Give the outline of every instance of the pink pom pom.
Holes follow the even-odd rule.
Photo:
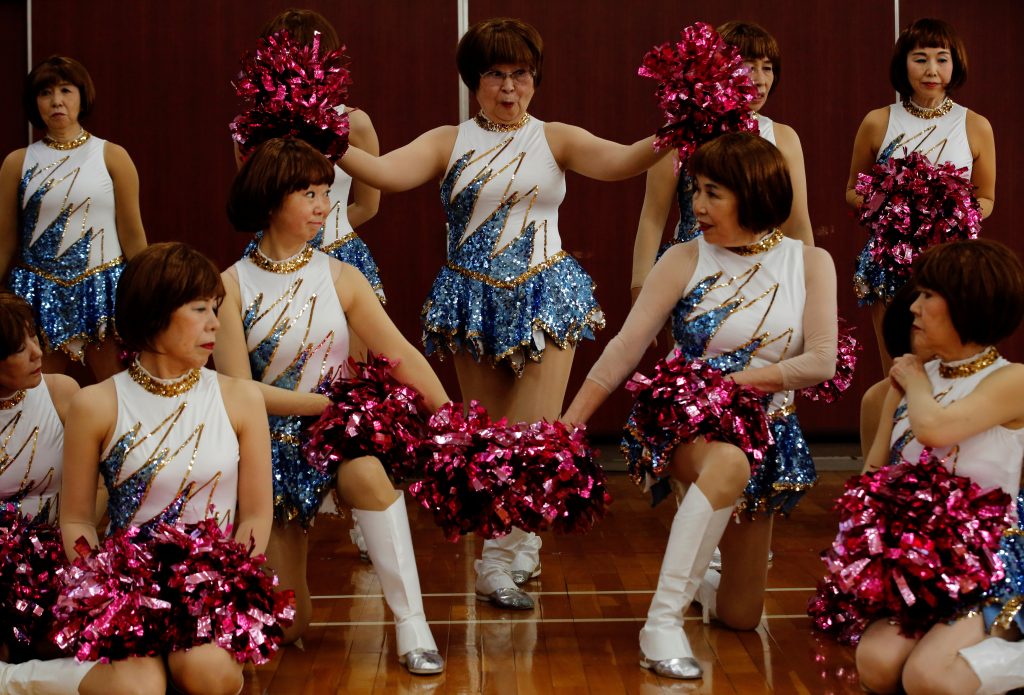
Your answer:
[[[722,134],[732,132],[759,132],[757,121],[748,104],[757,98],[757,90],[750,78],[742,57],[736,48],[726,43],[709,24],[698,22],[682,30],[679,42],[658,45],[644,55],[638,74],[660,81],[655,93],[667,122],[658,132],[655,148],[674,147],[678,149],[677,171],[685,166],[690,155],[702,144]]]
[[[59,529],[51,525],[35,521],[21,514],[15,504],[0,505],[0,606],[4,607],[0,615],[0,624],[4,628],[1,640],[30,647],[46,642],[53,624],[52,607],[59,594],[67,564]]]
[[[300,46],[285,31],[259,40],[256,52],[243,55],[242,69],[235,86],[236,94],[250,102],[250,108],[235,118],[229,126],[234,140],[239,144],[241,153],[246,156],[261,143],[275,137],[294,137],[305,141],[320,151],[333,162],[341,158],[348,146],[349,122],[348,115],[334,108],[346,102],[351,78],[345,64],[344,47],[321,53],[319,32],[315,36],[312,46]]]
[[[1009,523],[1010,496],[998,488],[983,492],[972,480],[949,473],[941,462],[934,459],[917,464],[901,463],[850,479],[835,506],[840,515],[839,531],[830,549],[821,555],[829,571],[808,609],[818,629],[833,632],[847,643],[855,643],[868,622],[886,617],[897,621],[901,633],[911,638],[922,635],[934,624],[950,621],[979,602],[984,592],[1005,574],[997,553],[1002,533]]]
[[[948,162],[933,164],[920,152],[911,152],[902,157],[892,157],[882,163],[876,163],[868,173],[859,174],[855,191],[864,199],[857,219],[870,231],[874,240],[871,251],[872,259],[893,278],[895,286],[900,286],[909,280],[911,264],[925,249],[948,241],[977,238],[981,227],[981,211],[971,182],[965,177],[966,169],[958,169]]]
[[[848,324],[840,316],[837,347],[836,368],[835,375],[830,379],[819,384],[798,390],[798,394],[811,400],[827,403],[835,402],[852,384],[859,352],[863,349],[853,334],[854,328]]]
[[[319,419],[307,429],[308,438],[303,447],[303,452],[309,464],[322,472],[333,473],[342,461],[368,455],[377,457],[397,482],[416,474],[419,467],[416,456],[420,443],[427,435],[427,424],[430,413],[421,395],[414,389],[399,382],[391,375],[393,364],[388,358],[369,353],[365,364],[350,360],[350,376],[333,380],[321,390],[333,401],[322,413]]]

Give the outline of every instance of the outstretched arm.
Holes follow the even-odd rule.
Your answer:
[[[423,134],[405,146],[378,157],[352,144],[338,163],[339,167],[355,179],[381,191],[400,192],[414,188],[432,179],[439,178],[444,172],[455,143],[458,130],[456,126],[442,126]]]
[[[546,123],[545,135],[555,160],[562,169],[573,171],[589,178],[605,181],[617,181],[635,176],[648,169],[672,150],[666,148],[656,152],[653,147],[655,135],[629,145],[625,145],[600,138],[582,128],[561,123]]]
[[[666,222],[671,209],[678,183],[675,167],[677,160],[676,156],[665,156],[647,171],[645,196],[638,224],[634,246],[631,287],[632,301],[635,302],[646,279],[654,265],[663,236]]]
[[[347,217],[353,228],[358,228],[377,214],[381,195],[380,191],[359,180],[354,180],[352,186],[352,201],[347,208]],[[364,111],[354,109],[349,111],[350,127],[350,143],[368,154],[375,156],[379,156],[379,143],[377,135],[369,116]]]

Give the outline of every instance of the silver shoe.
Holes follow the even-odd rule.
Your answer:
[[[509,570],[508,573],[511,577],[513,581],[518,587],[523,585],[532,579],[541,575],[541,566],[539,563],[532,571],[528,570]]]
[[[703,671],[697,660],[691,657],[674,658],[662,660],[650,660],[641,652],[640,667],[651,670],[660,676],[683,680],[693,680],[702,679]]]
[[[443,672],[444,668],[444,660],[438,651],[432,650],[414,649],[406,654],[399,656],[399,663],[405,666],[408,671],[412,674],[419,675],[435,675]]]
[[[511,610],[530,610],[534,608],[534,601],[528,594],[517,588],[513,587],[500,587],[490,594],[486,594],[476,593],[478,600],[488,601],[493,605],[499,608]]]

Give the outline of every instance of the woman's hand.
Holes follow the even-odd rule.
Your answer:
[[[889,375],[892,385],[901,393],[905,393],[915,385],[922,385],[930,391],[930,383],[921,361],[918,357],[912,354],[905,354],[894,359]]]

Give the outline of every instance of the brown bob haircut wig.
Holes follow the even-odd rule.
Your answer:
[[[0,289],[0,360],[4,360],[21,350],[27,337],[37,335],[37,330],[32,310],[28,303],[21,297],[6,289]]]
[[[983,345],[991,345],[1009,336],[1016,330],[1024,316],[1024,269],[1016,253],[1006,246],[996,241],[978,239],[952,242],[933,247],[920,256],[913,264],[913,281],[918,289],[928,289],[940,295],[946,300],[951,321],[963,343],[973,342]]]
[[[130,259],[126,264],[117,285],[115,309],[115,324],[120,337],[128,349],[133,351],[154,350],[154,339],[169,326],[172,315],[178,308],[192,301],[212,298],[220,301],[226,293],[218,269],[211,260],[192,247],[180,242],[165,242],[151,245]]]
[[[265,25],[260,34],[261,39],[286,30],[290,37],[299,44],[305,46],[312,46],[315,32],[321,33],[320,42],[321,53],[337,50],[341,45],[336,31],[329,21],[322,15],[312,10],[304,9],[288,8]]]
[[[480,75],[496,64],[515,64],[527,66],[533,71],[534,86],[540,86],[542,80],[543,44],[541,36],[534,27],[518,19],[506,18],[492,18],[473,25],[459,41],[456,54],[456,62],[461,79],[471,92],[476,92],[479,87]]]
[[[266,229],[272,215],[280,206],[287,195],[313,185],[332,184],[334,180],[334,167],[320,152],[304,141],[292,138],[274,138],[263,143],[251,154],[237,174],[230,189],[227,210],[229,221],[240,232],[254,232]]]
[[[775,146],[757,135],[749,133],[729,133],[704,144],[691,155],[687,169],[692,176],[702,176],[729,189],[737,196],[738,220],[741,226],[752,232],[759,232],[779,226],[790,216],[793,192],[789,171],[783,156]]]
[[[890,66],[890,82],[903,99],[912,97],[913,89],[909,82],[907,70],[907,57],[915,48],[944,48],[949,50],[953,63],[953,68],[950,82],[946,87],[947,94],[951,94],[966,82],[968,73],[967,53],[964,44],[951,25],[943,20],[928,18],[923,18],[915,21],[900,34],[895,44]]]
[[[37,96],[45,89],[66,81],[76,86],[80,94],[80,110],[78,116],[80,121],[85,119],[91,111],[95,102],[95,86],[86,68],[75,59],[57,55],[53,55],[34,67],[25,80],[23,94],[23,106],[28,119],[38,130],[47,128],[38,111]]]
[[[736,21],[728,21],[715,29],[725,42],[737,49],[745,60],[752,61],[760,59],[766,59],[772,63],[772,71],[774,78],[769,94],[778,86],[781,77],[782,65],[780,50],[777,42],[774,37],[758,24],[752,22]]]

